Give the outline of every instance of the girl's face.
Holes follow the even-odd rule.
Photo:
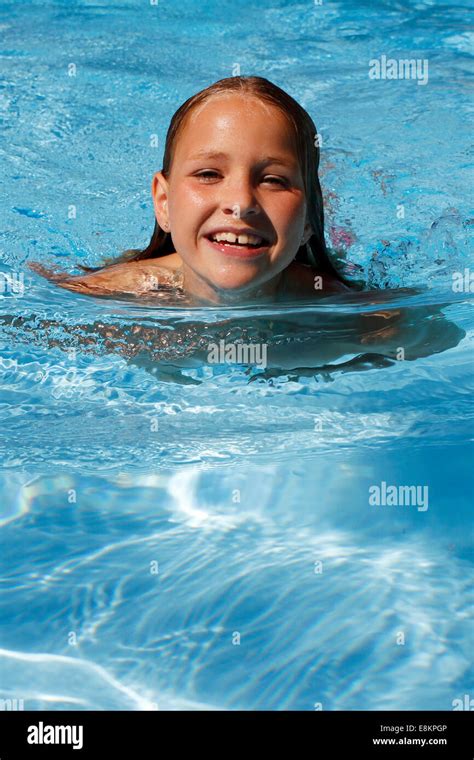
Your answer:
[[[177,141],[170,173],[167,180],[160,171],[154,176],[152,189],[157,220],[161,226],[170,231],[175,249],[183,261],[184,284],[185,290],[212,302],[223,302],[275,293],[282,272],[294,258],[300,245],[310,237],[311,230],[306,221],[306,207],[304,186],[291,127],[280,110],[252,96],[225,94],[212,97],[190,114]],[[244,232],[257,238],[214,241],[215,235]]]

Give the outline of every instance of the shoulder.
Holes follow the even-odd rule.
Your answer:
[[[350,292],[350,288],[338,279],[315,269],[308,265],[302,264],[298,262],[292,262],[289,267],[285,270],[285,287],[288,292],[295,295],[306,296],[312,295],[315,297],[328,294]]]
[[[160,259],[145,259],[147,260],[123,262],[110,265],[96,271],[78,275],[62,275],[58,277],[48,277],[59,286],[76,292],[93,295],[108,295],[114,293],[125,293],[140,295],[158,290],[162,287],[176,286],[179,275],[176,267],[163,266]],[[46,272],[39,272],[46,276]]]

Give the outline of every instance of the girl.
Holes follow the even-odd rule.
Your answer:
[[[237,76],[220,80],[187,100],[173,116],[166,138],[162,169],[153,176],[152,192],[156,221],[150,244],[143,250],[126,251],[116,263],[96,269],[81,267],[87,274],[76,276],[49,272],[37,263],[29,266],[64,288],[89,295],[173,293],[182,304],[183,295],[189,303],[254,303],[320,296],[350,290],[332,264],[325,244],[323,203],[318,175],[319,155],[316,127],[307,112],[288,94],[265,78],[251,76]]]

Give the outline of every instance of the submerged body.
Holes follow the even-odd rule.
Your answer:
[[[10,330],[19,328],[25,338],[67,351],[73,347],[94,353],[115,353],[155,374],[159,379],[188,382],[182,371],[190,368],[222,363],[239,364],[258,371],[255,379],[291,373],[292,377],[319,375],[330,377],[333,372],[365,370],[444,351],[457,345],[466,333],[443,316],[442,305],[410,305],[411,290],[405,289],[352,293],[335,289],[330,299],[313,300],[319,293],[310,287],[314,276],[311,268],[305,289],[301,287],[300,268],[297,264],[281,289],[281,299],[285,309],[265,307],[260,316],[234,312],[229,320],[219,315],[214,322],[200,319],[200,309],[196,308],[196,318],[183,322],[179,314],[175,320],[171,311],[166,318],[158,310],[156,321],[148,310],[142,322],[94,322],[90,324],[66,325],[59,321],[16,318],[10,322],[4,318],[3,323]],[[180,267],[166,269],[152,260],[115,265],[104,270],[77,276],[56,275],[56,284],[81,294],[117,298],[116,282],[122,283],[118,294],[147,306],[177,306],[200,305],[193,301],[180,300]],[[348,311],[333,309],[331,304],[348,305]],[[298,310],[298,299],[304,307]],[[296,283],[296,296],[291,286]],[[400,296],[405,296],[400,307]]]

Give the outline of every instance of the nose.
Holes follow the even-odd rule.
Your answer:
[[[222,186],[221,208],[225,214],[232,214],[235,218],[244,217],[260,213],[261,209],[256,198],[254,186],[250,177],[241,173],[235,173],[232,177],[228,177],[224,187]]]

